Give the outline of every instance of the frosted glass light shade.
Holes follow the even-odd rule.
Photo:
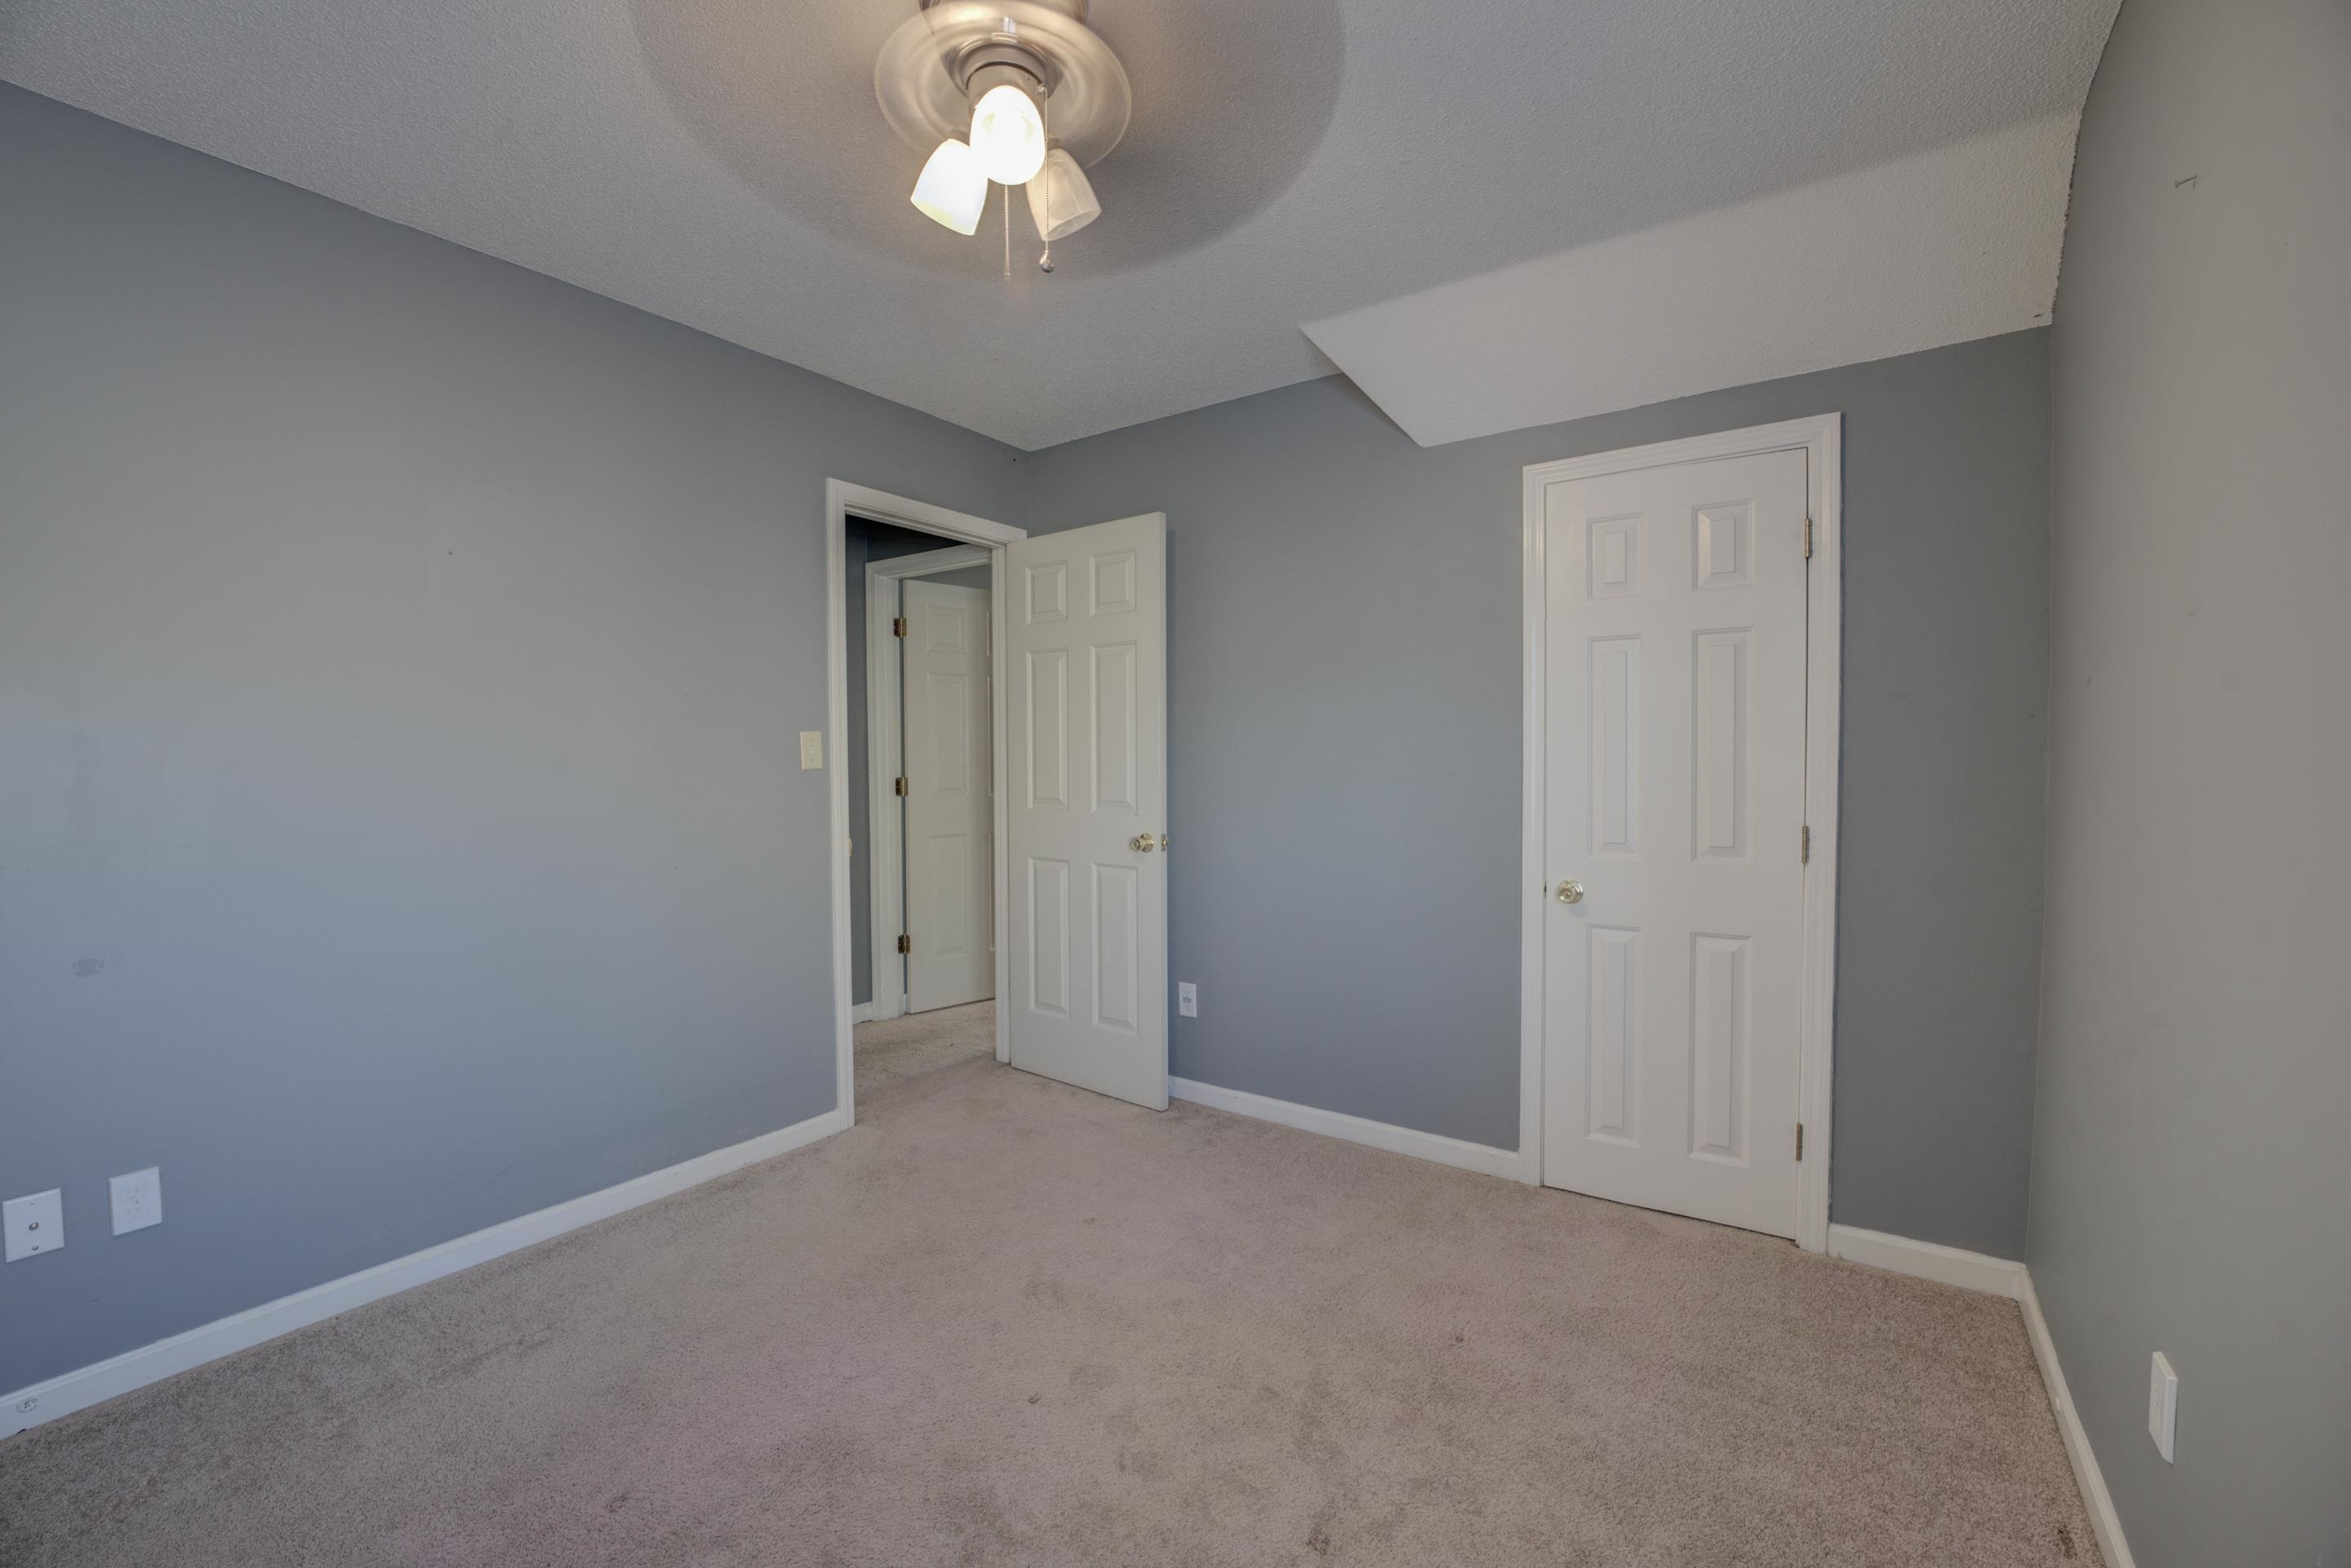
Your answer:
[[[1040,110],[1027,90],[1008,80],[1001,80],[985,89],[975,104],[969,141],[987,177],[1005,185],[1025,184],[1035,176],[1046,159],[1046,141]],[[980,71],[974,85],[992,75],[1010,76],[1016,73],[999,68]]]
[[[975,233],[983,213],[988,192],[988,179],[971,146],[953,138],[942,141],[925,163],[912,195],[912,203],[927,216],[953,231],[967,236]]]
[[[1101,215],[1101,206],[1085,174],[1069,152],[1056,141],[1050,143],[1040,172],[1028,183],[1026,189],[1029,209],[1040,236],[1050,244],[1082,229]]]

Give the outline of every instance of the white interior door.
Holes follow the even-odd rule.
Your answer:
[[[1545,492],[1545,850],[1543,1182],[1597,1196],[1788,1237],[1796,1234],[1801,1024],[1806,622],[1806,454],[1787,450],[1554,483]],[[1565,882],[1582,884],[1580,903],[1556,896]]]
[[[907,1011],[916,1012],[986,999],[994,995],[992,735],[989,708],[988,592],[981,588],[948,586],[912,578],[904,583],[903,710],[905,795],[904,821]]]
[[[1008,889],[1007,1021],[1013,1066],[1161,1110],[1167,1104],[1166,971],[1165,517],[1155,514],[1019,540],[1008,546],[1005,615]]]

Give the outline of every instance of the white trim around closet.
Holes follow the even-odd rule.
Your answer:
[[[1828,1250],[1838,821],[1837,777],[1841,733],[1842,566],[1841,413],[1831,413],[1527,466],[1522,476],[1522,776],[1520,1113],[1517,1178],[1533,1185],[1541,1181],[1544,927],[1547,892],[1544,837],[1544,491],[1551,484],[1614,473],[1790,449],[1807,452],[1808,512],[1814,524],[1813,566],[1808,579],[1805,821],[1810,830],[1810,858],[1804,868],[1802,1018],[1798,1109],[1805,1151],[1798,1165],[1794,1240],[1810,1251]]]

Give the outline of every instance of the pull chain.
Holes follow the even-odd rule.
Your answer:
[[[1009,185],[999,186],[1003,193],[1003,231],[1004,242],[1003,263],[1003,278],[1008,281],[1011,278],[1011,194],[1013,187]]]
[[[1040,271],[1050,276],[1054,270],[1050,236],[1052,225],[1050,202],[1051,188],[1050,167],[1051,141],[1050,132],[1050,94],[1040,100],[1040,128],[1044,133],[1047,151],[1047,160],[1038,177],[1044,181],[1043,194],[1043,218],[1040,227],[1041,251],[1039,261]]]

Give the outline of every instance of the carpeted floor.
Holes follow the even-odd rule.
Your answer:
[[[1176,1564],[1591,1565],[2094,1564],[2097,1558],[2013,1303],[1813,1257],[1769,1239],[1462,1173],[1183,1103],[1159,1115],[977,1061],[880,1090],[841,1135],[626,1216],[367,1308],[0,1444],[0,1560],[14,1568],[330,1565]]]
[[[993,1000],[904,1015],[893,1019],[856,1025],[852,1033],[855,1095],[861,1101],[872,1090],[963,1061],[995,1055],[996,1006]]]

